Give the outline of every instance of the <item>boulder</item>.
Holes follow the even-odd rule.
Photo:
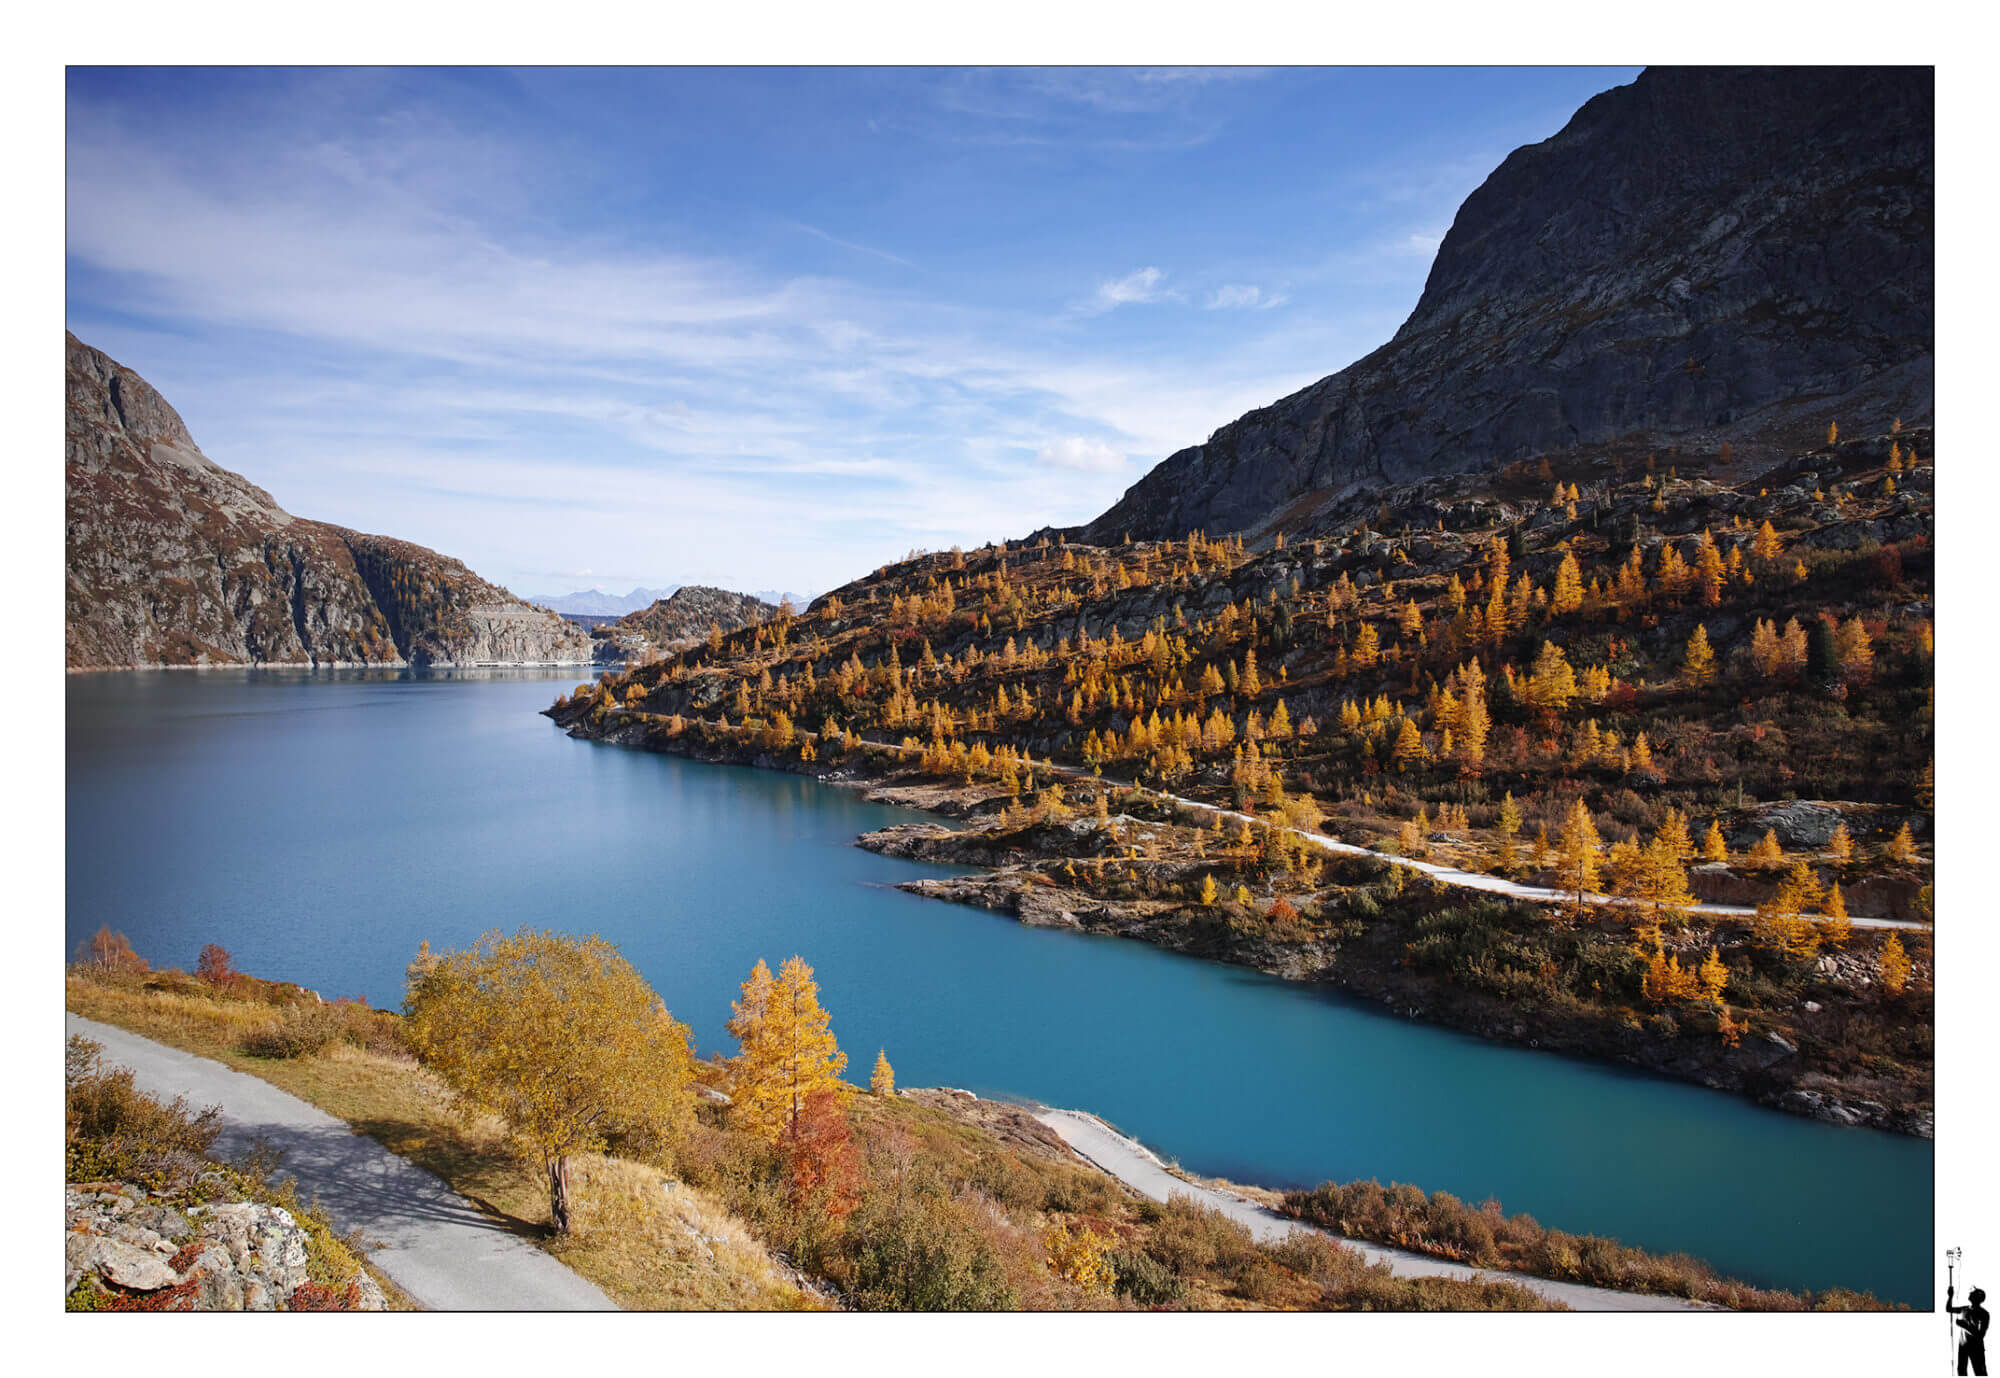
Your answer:
[[[153,1249],[96,1234],[71,1234],[66,1241],[66,1289],[72,1291],[84,1274],[94,1273],[123,1288],[140,1291],[152,1291],[171,1286],[181,1281],[180,1275]]]

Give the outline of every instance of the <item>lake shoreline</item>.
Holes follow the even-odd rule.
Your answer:
[[[404,660],[380,661],[283,661],[187,663],[136,663],[116,665],[66,666],[66,675],[86,675],[162,671],[240,671],[283,670],[287,671],[388,670],[449,671],[473,669],[529,670],[536,669],[600,669],[603,663],[591,660],[504,662],[433,662],[414,663]]]
[[[860,836],[855,845],[886,855],[978,868],[983,876],[908,879],[895,886],[909,893],[1000,913],[1030,927],[1050,927],[1139,940],[1177,953],[1339,991],[1359,1002],[1483,1039],[1629,1069],[1744,1099],[1759,1106],[1841,1127],[1863,1127],[1925,1140],[1935,1138],[1930,1103],[1896,1106],[1848,1090],[1802,1061],[1794,1044],[1777,1037],[1747,1037],[1739,1049],[1679,1047],[1640,1028],[1608,1029],[1600,1018],[1551,1016],[1417,975],[1397,962],[1358,962],[1343,948],[1340,961],[1321,947],[1219,933],[1192,934],[1160,921],[1160,902],[1089,896],[1080,904],[1049,895],[1046,876],[967,851],[949,829],[919,823]],[[623,714],[562,713],[554,705],[543,712],[574,738],[716,764],[790,773],[859,793],[869,801],[969,819],[1000,795],[994,786],[923,783],[877,759],[844,758],[838,769],[822,770],[792,755],[782,759],[754,742],[710,741],[711,733],[671,735],[647,718]],[[1031,860],[1060,861],[1068,854],[1051,849]]]

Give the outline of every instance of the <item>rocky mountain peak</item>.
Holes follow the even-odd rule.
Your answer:
[[[1552,139],[1514,151],[1457,212],[1413,313],[1387,344],[1344,370],[1219,429],[1208,441],[1168,457],[1080,535],[1091,541],[1285,529],[1326,501],[1369,488],[1591,446],[1714,448],[1727,439],[1745,459],[1789,453],[1834,419],[1860,425],[1931,417],[1933,302],[1933,83],[1930,69],[1666,69],[1592,98]]]

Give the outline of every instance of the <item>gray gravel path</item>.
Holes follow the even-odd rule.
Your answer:
[[[1193,1184],[1174,1174],[1149,1150],[1088,1113],[1070,1110],[1043,1110],[1036,1115],[1084,1158],[1151,1199],[1164,1203],[1172,1195],[1188,1195],[1248,1227],[1256,1240],[1270,1243],[1296,1230],[1315,1229],[1240,1196]],[[1682,1299],[1618,1291],[1540,1278],[1522,1273],[1484,1269],[1358,1240],[1342,1239],[1372,1262],[1384,1262],[1399,1277],[1435,1276],[1516,1283],[1578,1311],[1696,1311],[1716,1309]]]
[[[317,1200],[341,1231],[360,1229],[371,1245],[369,1259],[417,1302],[433,1310],[617,1310],[601,1291],[542,1250],[483,1215],[437,1177],[399,1157],[337,1119],[259,1079],[114,1027],[66,1014],[67,1031],[103,1044],[106,1061],[132,1069],[139,1089],[169,1099],[183,1095],[196,1107],[221,1106],[224,1128],[215,1149],[224,1158],[241,1156],[259,1139],[282,1152],[280,1175],[295,1177],[302,1200]]]

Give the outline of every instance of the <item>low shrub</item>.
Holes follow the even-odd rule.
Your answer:
[[[248,1036],[243,1042],[243,1051],[250,1056],[278,1059],[298,1058],[318,1054],[337,1041],[348,1041],[348,1022],[339,1008],[321,1005],[290,1006],[272,1023]]]
[[[1110,1256],[1115,1275],[1114,1290],[1116,1294],[1143,1306],[1165,1306],[1175,1304],[1185,1297],[1188,1289],[1185,1280],[1173,1270],[1146,1253],[1135,1251],[1117,1251]]]
[[[1758,1289],[1717,1276],[1709,1266],[1684,1254],[1656,1255],[1597,1236],[1580,1237],[1542,1226],[1529,1215],[1504,1216],[1496,1201],[1472,1208],[1444,1191],[1428,1195],[1412,1185],[1370,1182],[1326,1183],[1312,1190],[1288,1192],[1283,1207],[1286,1213],[1339,1235],[1375,1241],[1486,1267],[1515,1269],[1545,1277],[1622,1290],[1677,1296],[1745,1309],[1886,1308],[1872,1297],[1843,1292],[1814,1296]],[[1427,1309],[1418,1304],[1395,1309]]]
[[[102,1064],[103,1045],[74,1035],[67,1045],[65,1067],[66,1115],[65,1171],[67,1181],[118,1179],[154,1181],[164,1167],[189,1157],[205,1155],[221,1130],[218,1107],[193,1111],[182,1097],[168,1103],[137,1090],[131,1070]]]
[[[1164,1207],[1146,1245],[1146,1251],[1182,1277],[1208,1276],[1233,1280],[1258,1260],[1259,1255],[1249,1230],[1214,1207],[1205,1206],[1184,1195],[1174,1193]]]
[[[1018,1299],[1004,1268],[990,1217],[970,1201],[928,1189],[893,1195],[883,1193],[873,1196],[850,1221],[851,1297],[861,1309],[950,1311],[1014,1309]]]

